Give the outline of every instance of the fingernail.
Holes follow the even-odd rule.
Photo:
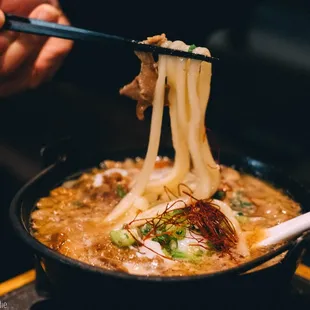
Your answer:
[[[44,4],[37,8],[38,9],[38,13],[36,14],[36,18],[46,21],[53,21],[60,16],[60,15],[59,11],[55,8],[49,5],[45,4]]]

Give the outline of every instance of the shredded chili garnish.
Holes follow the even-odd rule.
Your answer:
[[[217,251],[225,252],[229,252],[229,250],[237,244],[238,238],[234,227],[230,220],[222,213],[217,205],[209,200],[198,200],[189,194],[187,194],[197,201],[185,210],[188,222],[192,225],[198,230],[202,237],[208,240]]]
[[[164,190],[168,197],[170,201],[171,199],[170,194],[176,198],[178,198],[178,196],[172,192],[173,191],[166,186],[164,186]]]
[[[130,225],[137,221],[136,218],[128,224],[124,226],[137,242],[140,246],[144,246],[153,252],[155,251],[145,246],[144,241],[150,238],[158,238],[171,235],[173,231],[169,230],[173,227],[178,227],[188,230],[190,237],[188,235],[184,237],[193,239],[191,246],[199,246],[205,249],[225,253],[231,255],[230,249],[235,247],[238,241],[238,238],[234,227],[230,220],[223,214],[218,206],[209,199],[197,199],[190,193],[182,191],[192,199],[190,206],[185,201],[181,199],[177,200],[170,204],[168,203],[165,209],[165,211],[152,218],[144,218],[145,223],[143,226],[149,228],[139,241],[130,231]],[[172,208],[175,204],[180,202],[185,204],[183,208]],[[165,258],[172,259],[158,253],[155,253]],[[180,191],[180,183],[179,188],[179,193]]]
[[[179,183],[178,186],[178,193],[180,197],[183,193],[186,193],[183,191],[181,191],[181,187],[185,187],[191,194],[193,193],[192,189],[187,185],[184,183]]]

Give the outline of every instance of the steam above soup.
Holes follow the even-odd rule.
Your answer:
[[[265,253],[268,249],[251,249],[251,245],[260,237],[260,230],[280,223],[298,215],[300,211],[299,205],[277,190],[257,179],[216,163],[210,150],[205,129],[205,115],[210,92],[211,64],[199,61],[166,56],[160,56],[156,64],[152,55],[138,52],[137,56],[141,59],[141,73],[128,85],[121,89],[121,94],[127,95],[138,101],[137,115],[142,120],[144,110],[151,105],[153,109],[148,150],[145,159],[128,159],[123,162],[105,161],[99,168],[84,174],[79,179],[70,181],[51,191],[50,196],[41,198],[32,214],[33,235],[44,244],[65,255],[95,266],[136,274],[169,276],[208,273],[232,267]],[[173,145],[175,152],[174,160],[158,157],[162,119],[164,105],[169,105]],[[162,35],[149,38],[145,44],[159,44],[166,47],[210,55],[207,49],[187,45],[180,41],[170,42]]]

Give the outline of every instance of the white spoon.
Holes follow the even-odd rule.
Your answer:
[[[297,236],[310,229],[310,211],[297,217],[275,226],[264,230],[265,234],[265,238],[254,245],[253,247],[259,247],[268,246],[297,237]]]

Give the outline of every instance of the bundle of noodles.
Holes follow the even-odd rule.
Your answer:
[[[153,108],[149,144],[144,165],[139,177],[133,188],[106,219],[111,222],[126,213],[135,202],[146,192],[163,192],[165,186],[173,190],[184,178],[190,170],[190,158],[192,161],[195,173],[199,180],[199,185],[194,194],[198,198],[209,198],[218,188],[220,177],[219,166],[214,162],[208,143],[205,131],[205,114],[210,92],[211,70],[211,64],[198,61],[166,56],[160,56],[157,65],[151,54],[136,52],[141,61],[141,71],[134,81],[121,89],[120,93],[127,95],[138,101],[137,110],[138,117],[142,120],[144,110],[151,104]],[[169,104],[173,144],[175,155],[174,167],[168,175],[158,180],[149,181],[153,169],[159,146],[164,103]],[[151,37],[144,43],[151,44],[159,44],[165,47],[187,51],[191,47],[180,41],[171,42],[166,40],[165,35]],[[204,48],[196,48],[191,51],[210,55],[209,51]]]
[[[217,190],[220,180],[220,167],[214,160],[208,142],[205,129],[205,115],[210,94],[211,72],[211,63],[168,56],[160,56],[156,64],[152,55],[140,52],[135,52],[141,61],[141,72],[132,82],[121,89],[120,93],[128,96],[138,101],[137,108],[137,117],[142,120],[144,111],[149,105],[153,107],[148,148],[143,167],[132,189],[120,202],[106,218],[106,222],[113,223],[119,228],[135,219],[135,226],[138,223],[142,225],[145,218],[156,217],[167,209],[167,202],[151,207],[146,197],[150,193],[162,194],[168,188],[172,192],[178,187],[190,172],[192,164],[197,186],[189,189],[193,195],[184,195],[184,192],[180,193],[178,201],[171,201],[171,208],[184,208],[192,203],[192,198],[202,201],[211,197]],[[174,167],[165,176],[155,180],[151,178],[158,152],[159,146],[164,105],[169,105],[173,147],[175,151]],[[186,51],[190,51],[210,56],[209,51],[205,48],[187,45],[181,41],[169,42],[163,34],[149,38],[143,43],[150,44],[158,44],[164,47]],[[242,255],[248,255],[248,250],[240,228],[229,206],[220,201],[216,201],[225,217],[232,223],[237,236],[237,247]]]

